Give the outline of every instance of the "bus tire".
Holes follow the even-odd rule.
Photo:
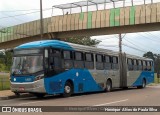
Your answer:
[[[67,81],[65,84],[64,89],[63,97],[67,97],[71,96],[73,91],[73,87],[70,82]]]
[[[128,87],[123,87],[124,90],[128,89]]]
[[[19,97],[20,95],[20,93],[16,92],[14,92],[15,95]]]
[[[46,95],[45,94],[41,93],[33,93],[33,95],[34,95],[38,98],[42,98]]]
[[[142,85],[137,87],[138,88],[145,88],[146,86],[146,82],[145,77],[142,81]]]
[[[112,88],[112,84],[111,80],[107,80],[106,87],[106,92],[111,92]]]

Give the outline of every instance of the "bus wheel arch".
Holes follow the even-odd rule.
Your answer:
[[[64,97],[68,97],[71,96],[74,92],[74,84],[72,80],[69,79],[65,82],[63,95]]]
[[[108,78],[106,82],[106,90],[105,88],[106,92],[111,92],[112,88],[112,82],[111,78]]]
[[[146,86],[146,82],[147,84],[146,78],[143,78],[142,81],[142,85],[141,86],[137,86],[137,88],[145,88]]]

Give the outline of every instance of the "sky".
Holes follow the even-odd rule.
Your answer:
[[[0,0],[0,29],[3,28],[23,23],[39,19],[40,17],[39,8],[40,10],[40,0]],[[130,54],[134,54],[140,56],[142,56],[145,52],[152,51],[153,53],[160,54],[160,30],[155,32],[127,33],[123,33],[122,36],[123,37],[122,42],[122,51]],[[52,6],[69,3],[81,1],[83,0],[42,0],[43,4],[43,17],[50,17],[54,15],[61,15],[62,11],[58,9],[52,9]],[[118,45],[119,42],[118,35],[107,35],[103,36],[94,36],[91,38],[103,41],[97,46],[97,47],[109,49],[116,51],[118,51],[119,50]],[[143,0],[133,0],[135,5],[143,4]],[[126,5],[129,6],[131,5],[131,0],[126,0]],[[112,5],[108,3],[107,8],[112,8]],[[72,9],[72,12],[76,12],[80,9]],[[120,2],[115,5],[117,6],[122,5],[122,2]],[[146,0],[146,3],[150,3],[152,1],[150,0]],[[160,2],[160,0],[153,0],[153,2]],[[99,6],[99,10],[104,7]],[[94,10],[94,7],[90,9]],[[27,12],[27,15],[23,15],[21,14],[26,14]],[[67,12],[67,10],[64,11]]]

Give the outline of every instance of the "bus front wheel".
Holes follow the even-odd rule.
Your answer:
[[[138,88],[145,88],[146,86],[146,80],[144,78],[142,81],[142,85],[137,87]]]
[[[42,98],[46,95],[45,94],[41,93],[33,93],[33,95],[34,95],[38,98]]]
[[[70,82],[66,82],[64,87],[64,91],[63,95],[64,97],[68,97],[72,95],[73,89],[73,87]]]

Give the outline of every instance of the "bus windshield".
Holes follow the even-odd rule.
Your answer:
[[[12,72],[11,70],[12,74],[20,75],[23,74],[32,74],[43,70],[43,56],[21,56],[17,57],[13,57],[13,61]]]

